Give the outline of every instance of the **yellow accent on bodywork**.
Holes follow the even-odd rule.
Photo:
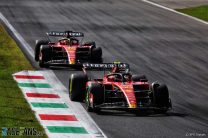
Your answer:
[[[75,60],[70,60],[70,64],[75,64]]]
[[[137,108],[137,105],[136,104],[132,104],[131,103],[130,108]]]

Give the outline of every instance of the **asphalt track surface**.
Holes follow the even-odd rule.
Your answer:
[[[85,32],[86,39],[96,41],[98,46],[102,47],[105,62],[110,62],[116,60],[129,63],[133,72],[137,74],[145,74],[151,82],[157,80],[168,85],[173,104],[173,110],[164,115],[146,115],[142,113],[137,115],[131,113],[119,112],[104,112],[100,114],[90,113],[91,116],[108,137],[115,138],[156,137],[186,137],[191,135],[204,134],[208,136],[208,64],[208,26],[204,24],[188,18],[145,3],[139,0],[92,0],[90,1],[84,0],[0,0],[0,11],[31,46],[34,49],[35,40],[44,38],[44,33],[50,30],[64,30],[68,29]],[[63,84],[68,88],[68,80],[70,74],[78,71],[62,70],[54,70],[54,72]],[[30,62],[34,64],[34,59]]]

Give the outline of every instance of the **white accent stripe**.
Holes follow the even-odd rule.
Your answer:
[[[17,82],[20,83],[47,83],[47,81],[45,80],[31,79],[14,79],[19,81]]]
[[[47,110],[47,112],[44,110],[38,110],[38,114],[51,114],[54,115],[52,114],[57,115],[74,115],[73,111],[69,109],[70,110],[66,109],[68,110],[64,109],[60,109],[59,111],[61,111],[61,113],[56,111],[57,110]]]
[[[32,88],[29,90],[25,89],[21,89],[23,93],[41,93],[54,94],[58,94],[59,91],[55,91],[52,89],[40,89]]]
[[[56,121],[48,120],[50,121],[42,120],[40,121],[43,126],[68,126],[79,127],[83,127],[80,123],[79,121]]]
[[[161,5],[147,0],[142,0],[142,1],[150,4],[161,8],[175,13],[182,15],[197,21],[202,23],[208,25],[208,22],[202,20],[192,16],[182,13],[167,7]]]
[[[30,102],[34,102],[47,103],[59,103],[63,104],[65,103],[61,100],[63,99],[57,98],[34,98],[26,97],[26,99]]]
[[[23,70],[25,71],[18,72],[12,75],[22,75],[35,76],[43,76],[43,74],[39,71],[33,71]]]

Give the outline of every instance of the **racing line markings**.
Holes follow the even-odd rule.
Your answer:
[[[39,116],[41,119],[42,120],[51,120],[66,121],[78,121],[77,118],[73,115],[64,115],[50,114],[39,114]]]
[[[40,88],[52,88],[49,84],[45,83],[18,83],[18,86],[21,87],[27,87]]]
[[[44,76],[38,73],[38,71],[30,71],[30,73],[27,73],[27,71],[22,71],[24,72],[20,72],[13,75],[15,80],[16,80],[18,85],[21,89],[27,100],[31,106],[34,111],[36,111],[38,118],[42,123],[45,129],[46,128],[49,133],[59,134],[58,136],[61,137],[70,137],[70,135],[65,135],[67,134],[89,134],[87,131],[81,124],[75,115],[74,116],[71,112],[63,114],[62,112],[61,114],[53,113],[52,114],[48,111],[54,110],[54,112],[56,112],[63,109],[69,109],[69,107],[64,103],[55,101],[51,102],[50,101],[49,99],[59,99],[61,98],[58,94],[54,93],[52,86],[45,80]],[[75,123],[65,123],[63,122],[77,122]],[[73,137],[81,137],[79,136],[75,136],[73,135]],[[37,110],[39,109],[44,109],[44,113],[43,110]],[[63,136],[60,136],[60,134],[64,134]],[[33,75],[28,75],[28,74],[32,74]],[[90,137],[90,134],[89,136],[86,137]],[[42,92],[39,91],[41,90]]]
[[[56,94],[52,94],[40,93],[42,94],[38,93],[27,92],[27,94],[26,92],[27,97],[36,98],[61,98]]]
[[[42,76],[38,76],[26,75],[15,75],[13,76],[17,79],[39,79],[37,80],[42,79],[46,79]]]

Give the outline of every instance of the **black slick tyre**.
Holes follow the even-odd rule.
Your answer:
[[[45,63],[51,60],[52,48],[48,45],[41,45],[40,49],[39,58],[39,66],[42,67],[48,67]]]
[[[35,51],[35,61],[39,61],[39,54],[41,45],[46,45],[50,42],[47,40],[36,40]]]
[[[87,75],[83,74],[71,74],[70,78],[69,79],[69,96],[72,102],[73,101],[77,101],[82,102],[84,100],[86,91],[86,84],[88,80]]]
[[[101,47],[93,47],[91,52],[91,56],[92,62],[97,63],[102,63],[103,62],[102,55],[102,51]]]
[[[170,107],[169,92],[167,86],[164,84],[161,85],[157,87],[156,87],[155,91],[153,95],[154,95],[154,103],[157,108],[159,108],[159,109],[154,111],[157,113],[166,113],[169,107]]]
[[[103,88],[102,84],[91,83],[88,88],[86,96],[86,107],[88,111],[100,112],[98,111],[102,110],[98,107],[95,106],[102,104],[104,101],[104,86]]]

